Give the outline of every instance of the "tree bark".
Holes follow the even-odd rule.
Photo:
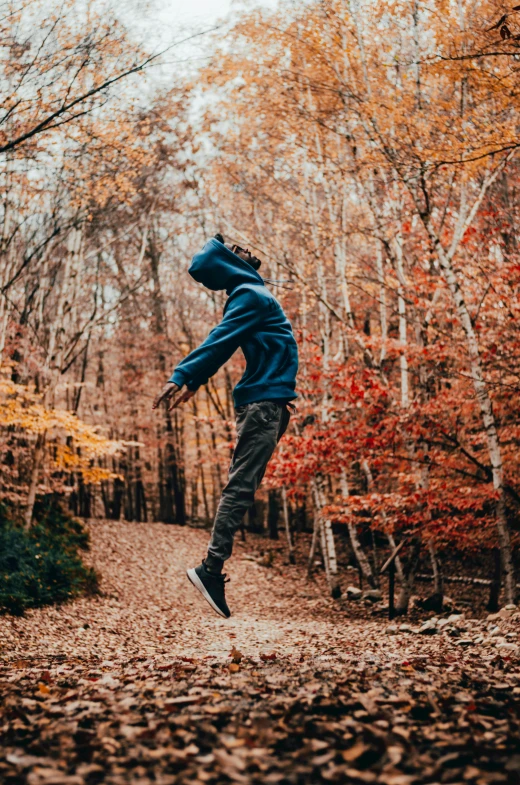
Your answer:
[[[26,529],[30,528],[32,522],[34,507],[36,496],[40,469],[45,449],[46,435],[45,431],[37,435],[35,447],[33,454],[33,462],[30,479],[26,508],[24,514],[24,521]]]
[[[349,518],[347,525],[351,546],[362,576],[373,589],[378,588],[378,582],[373,572],[369,561],[363,550],[358,536],[356,524]],[[349,489],[345,471],[343,470],[340,476],[340,484],[341,492],[344,498],[349,498]]]
[[[279,540],[278,525],[279,514],[280,508],[279,491],[276,489],[270,489],[268,492],[268,526],[269,538],[273,540]]]
[[[415,580],[415,575],[418,565],[421,548],[421,543],[419,539],[414,539],[411,544],[410,553],[405,570],[403,570],[403,579],[401,583],[395,609],[396,615],[405,615],[408,611],[409,602],[412,594]]]
[[[334,538],[331,521],[322,517],[322,509],[325,505],[325,497],[321,486],[322,478],[318,477],[313,481],[312,485],[315,509],[317,513],[318,525],[316,531],[316,541],[319,533],[321,549],[327,580],[332,598],[338,598],[342,595],[337,572],[337,562]]]
[[[493,553],[494,559],[494,567],[493,576],[490,585],[489,599],[488,601],[487,610],[492,613],[498,611],[501,585],[501,561],[499,549],[494,549]]]
[[[313,528],[313,532],[311,542],[311,546],[309,551],[307,572],[307,576],[309,579],[312,575],[314,568],[314,562],[316,553],[316,549],[320,527],[320,516],[318,511],[315,506],[314,515]]]
[[[470,371],[483,425],[492,472],[493,484],[496,494],[496,525],[501,554],[502,572],[506,603],[514,604],[516,600],[515,574],[510,534],[506,514],[506,497],[504,485],[504,472],[502,455],[492,403],[487,383],[484,376],[478,339],[468,307],[455,273],[451,255],[445,251],[430,222],[425,220],[425,225],[435,249],[462,326],[466,337],[466,342],[470,363]]]
[[[295,561],[294,551],[290,526],[289,514],[286,490],[285,487],[282,490],[283,509],[285,529],[288,547],[289,557],[289,562],[294,565]]]

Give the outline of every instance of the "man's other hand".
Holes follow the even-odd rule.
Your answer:
[[[179,396],[177,396],[181,388],[173,382],[167,382],[159,394],[155,398],[152,408],[154,411],[164,400],[168,405],[168,410],[169,412],[194,396],[195,392],[187,389]]]

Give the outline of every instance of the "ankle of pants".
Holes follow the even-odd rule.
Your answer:
[[[222,560],[215,557],[208,553],[205,560],[205,565],[208,571],[215,573],[221,573],[223,566],[224,562]]]

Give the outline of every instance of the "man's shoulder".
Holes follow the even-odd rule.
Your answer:
[[[231,297],[236,293],[247,291],[252,291],[260,293],[265,293],[270,294],[270,293],[266,286],[261,283],[245,282],[238,285],[232,292]]]
[[[246,298],[262,302],[266,302],[277,299],[273,295],[264,284],[245,283],[238,286],[233,290],[228,299],[228,303],[233,300]]]

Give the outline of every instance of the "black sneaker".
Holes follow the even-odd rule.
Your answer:
[[[225,583],[227,582],[225,574],[214,574],[209,572],[206,568],[204,562],[197,567],[186,570],[189,579],[216,612],[223,617],[229,618],[231,614],[225,599]]]

